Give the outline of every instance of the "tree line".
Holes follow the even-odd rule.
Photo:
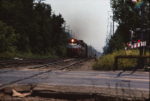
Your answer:
[[[65,21],[61,14],[57,15],[53,13],[52,14],[52,10],[51,6],[43,2],[40,1],[42,0],[37,1],[33,0],[0,0],[0,53],[7,52],[7,51],[12,52],[29,52],[37,54],[45,54],[50,53],[58,55],[63,55],[64,53],[66,44],[69,34],[65,32],[65,29],[63,25],[64,25]]]
[[[140,4],[141,1],[141,5],[137,5],[136,4],[136,3],[131,0],[111,0],[111,6],[113,13],[113,19],[118,25],[118,26],[113,36],[112,34],[111,36],[108,40],[105,47],[104,48],[104,53],[111,53],[116,50],[124,49],[125,46],[127,42],[131,42],[132,41],[131,32],[129,31],[133,30],[134,32],[134,36],[136,36],[134,40],[146,40],[147,42],[147,47],[150,43],[149,37],[149,30],[146,30],[150,28],[150,11],[149,13],[150,5],[149,6],[150,2],[149,0],[137,0],[138,2],[137,4],[138,4]],[[143,33],[143,39],[140,38],[142,37],[137,35],[142,35],[139,33]],[[138,28],[140,28],[140,31],[137,31]]]

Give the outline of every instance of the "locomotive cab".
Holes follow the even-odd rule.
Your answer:
[[[68,40],[67,53],[68,56],[71,57],[86,57],[87,51],[87,45],[82,41],[84,40],[79,40],[72,38]]]

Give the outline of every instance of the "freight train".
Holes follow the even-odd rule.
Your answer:
[[[83,40],[79,40],[74,38],[70,38],[68,41],[67,48],[67,55],[70,57],[85,57],[83,58],[88,57],[94,57],[96,53],[96,51],[93,51],[93,48],[88,46]]]

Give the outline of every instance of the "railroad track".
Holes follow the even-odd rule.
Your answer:
[[[66,59],[52,60],[51,61],[47,63],[47,62],[43,64],[39,64],[43,62],[41,61],[46,61],[44,60],[37,60],[35,61],[30,59],[28,60],[22,60],[24,61],[16,60],[10,60],[0,61],[0,66],[6,65],[4,67],[0,69],[0,74],[5,73],[11,72],[15,71],[16,68],[17,70],[20,69],[26,68],[27,69],[31,69],[44,68],[45,66],[45,68],[49,66],[59,64],[60,62],[60,64],[68,61],[72,61],[75,59],[71,58],[73,59]],[[29,64],[26,66],[22,67],[22,64]],[[30,63],[31,64],[33,63],[36,65],[32,65],[30,67]],[[8,67],[9,66],[11,67]]]
[[[0,68],[8,68],[13,66],[17,66],[15,67],[24,65],[29,64],[27,65],[36,64],[45,64],[50,62],[54,62],[64,60],[62,59],[10,59],[6,60],[0,60]]]
[[[0,85],[0,89],[2,89],[6,87],[14,84],[28,79],[31,79],[40,75],[51,72],[55,70],[63,70],[69,68],[70,68],[74,65],[79,64],[82,62],[86,61],[88,59],[64,59],[66,60],[54,62],[42,65],[33,67],[29,69],[41,68],[46,67],[47,67],[51,65],[54,65],[52,66],[60,64],[58,65],[60,66],[58,68],[52,69],[51,68],[44,71],[42,71],[40,72],[27,77],[26,77],[16,80],[3,84]],[[14,72],[12,71],[5,71],[8,72]],[[63,65],[60,65],[61,64],[63,63]],[[0,73],[2,73],[1,71]],[[69,63],[66,63],[67,62]]]

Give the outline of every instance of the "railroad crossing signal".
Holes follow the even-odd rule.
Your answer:
[[[146,43],[148,42],[139,40],[133,43],[131,42],[127,43],[128,48],[134,49],[135,48],[144,47],[148,44]]]

